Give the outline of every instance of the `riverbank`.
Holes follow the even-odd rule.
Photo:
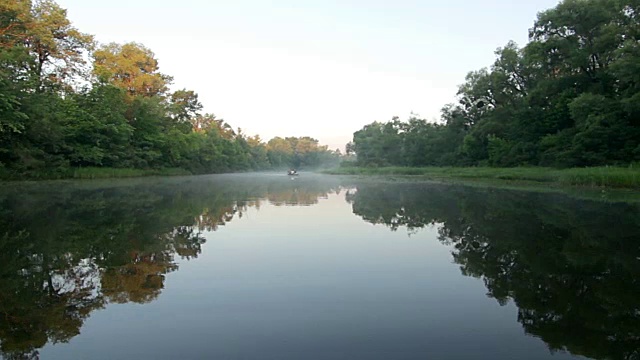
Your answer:
[[[152,176],[168,176],[191,175],[192,173],[186,170],[178,168],[142,169],[128,168],[87,167],[83,168],[72,168],[55,171],[42,171],[24,174],[6,173],[0,172],[0,180],[10,181],[33,180],[50,180],[73,179],[96,179],[141,177]]]
[[[365,167],[342,167],[324,171],[325,174],[338,175],[394,175],[409,176],[431,180],[452,180],[493,182],[506,183],[530,183],[569,186],[579,186],[632,189],[640,189],[640,167],[598,167],[559,169],[535,167],[501,168],[479,167],[383,167],[376,168]]]

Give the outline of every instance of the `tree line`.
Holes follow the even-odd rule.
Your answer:
[[[372,122],[355,133],[346,150],[357,153],[357,164],[367,166],[494,166],[505,167],[527,165],[563,167],[629,164],[640,160],[640,3],[634,0],[564,0],[554,8],[541,12],[529,32],[529,41],[522,49],[512,42],[496,50],[496,60],[490,67],[470,72],[457,92],[459,103],[446,105],[442,110],[440,123],[432,123],[413,115],[405,122],[396,117],[386,122]]]
[[[212,114],[202,112],[203,107],[196,92],[187,89],[169,91],[173,78],[160,72],[158,62],[153,52],[140,43],[98,44],[93,36],[76,29],[67,17],[67,11],[51,0],[0,0],[0,177],[18,177],[63,174],[71,168],[89,167],[137,168],[142,169],[165,168],[180,168],[196,173],[254,170],[296,166],[315,167],[327,162],[337,162],[340,154],[319,144],[318,140],[308,137],[277,137],[265,143],[259,136],[249,136]]]

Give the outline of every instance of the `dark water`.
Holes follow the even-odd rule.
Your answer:
[[[125,181],[5,185],[0,192],[0,348],[4,358],[81,359],[536,359],[553,358],[640,359],[640,206],[579,199],[564,195],[419,183],[378,182],[305,174],[294,180],[282,175],[251,174]]]

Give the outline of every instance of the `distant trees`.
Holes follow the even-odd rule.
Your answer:
[[[628,163],[640,160],[640,94],[640,8],[636,2],[629,0],[565,0],[554,8],[540,13],[530,31],[529,42],[523,49],[511,42],[496,51],[496,59],[491,68],[470,72],[458,92],[460,103],[446,106],[442,111],[442,123],[434,124],[413,117],[402,123],[397,117],[386,123],[373,123],[354,133],[352,149],[357,153],[359,164],[368,166],[393,165],[482,165],[501,166],[538,165],[562,167]]]
[[[310,137],[289,137],[283,138],[279,137],[275,137],[268,142],[266,147],[268,160],[275,167],[293,167],[298,168],[302,167],[313,168],[325,165],[337,165],[340,160],[340,154],[336,151],[329,150],[327,146],[319,145],[319,141]]]

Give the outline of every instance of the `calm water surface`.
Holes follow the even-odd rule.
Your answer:
[[[542,359],[551,358],[640,359],[640,206],[576,198],[565,195],[436,184],[363,180],[305,174],[293,180],[280,174],[248,174],[100,182],[63,182],[5,185],[0,191],[0,348],[4,358],[79,359]]]

